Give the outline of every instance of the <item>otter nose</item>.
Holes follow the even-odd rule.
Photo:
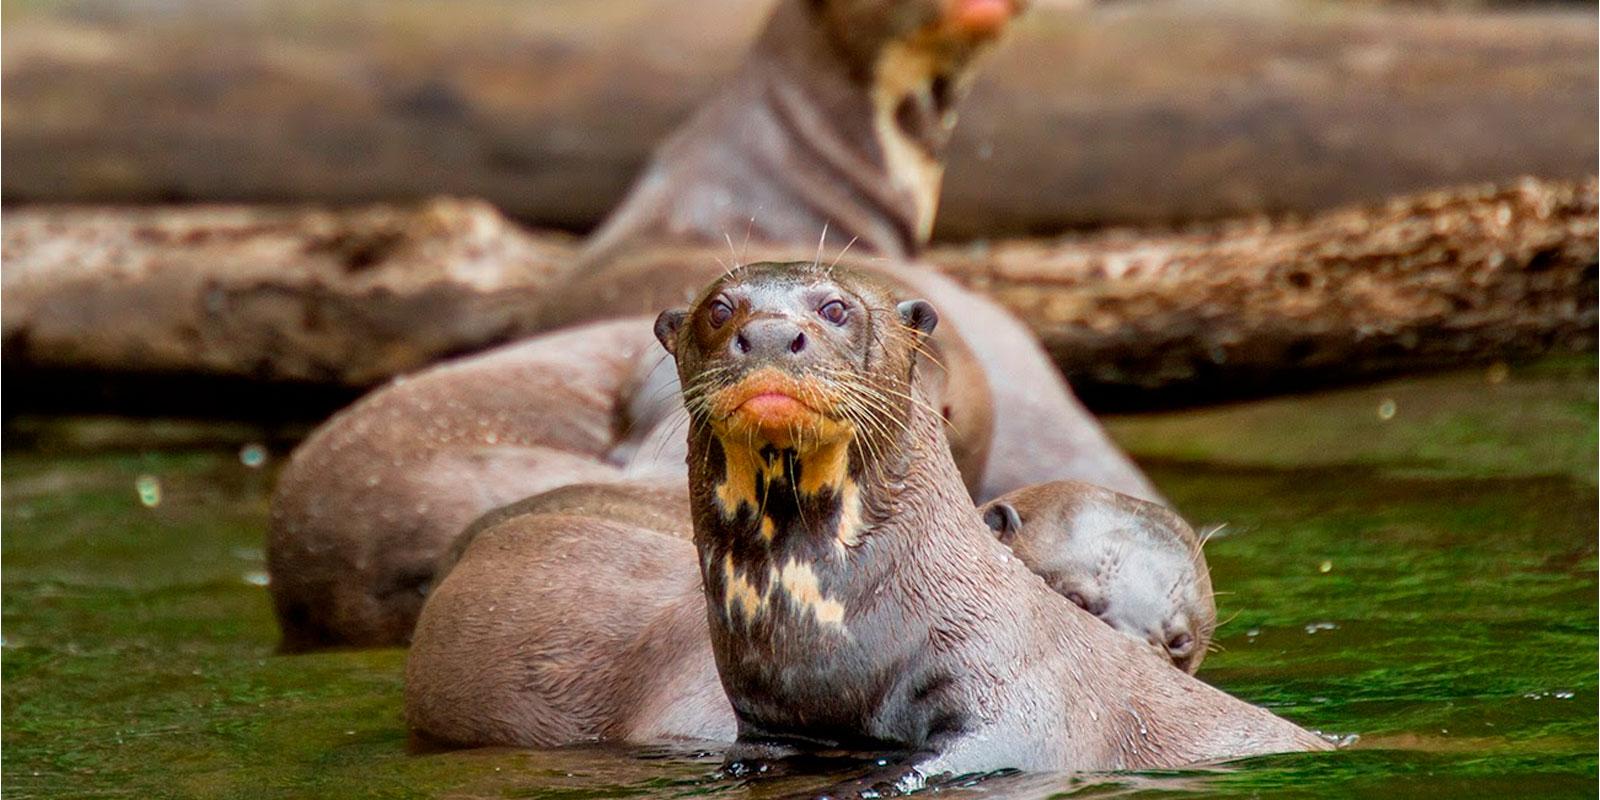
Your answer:
[[[806,350],[808,343],[806,335],[793,320],[783,317],[762,317],[747,322],[734,337],[731,347],[734,357],[750,357],[775,360],[798,355]]]
[[[1195,648],[1195,639],[1186,627],[1178,627],[1168,631],[1164,642],[1158,645],[1163,649],[1175,660],[1181,660],[1192,654]]]

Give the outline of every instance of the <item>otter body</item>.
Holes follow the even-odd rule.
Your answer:
[[[620,522],[616,487],[562,489],[488,520],[426,604],[407,665],[407,720],[426,735],[467,744],[551,745],[606,739],[640,742],[667,736],[726,738],[737,732],[746,747],[802,744],[923,751],[918,768],[1133,768],[1322,746],[1320,739],[1189,678],[1053,592],[1029,567],[1054,562],[1038,535],[1025,558],[1016,558],[985,528],[958,479],[935,412],[920,401],[918,343],[906,330],[931,326],[932,310],[918,302],[896,306],[889,292],[865,276],[798,265],[759,265],[727,275],[690,314],[657,326],[678,355],[689,409],[689,493],[696,540]],[[840,312],[852,332],[834,335],[831,322],[791,323],[811,308]],[[770,369],[786,354],[815,356],[804,370]],[[737,424],[754,409],[779,421],[766,427]],[[689,343],[721,318],[713,344]],[[728,363],[743,356],[763,361],[736,371]],[[838,416],[821,422],[807,416],[815,406]]]
[[[967,500],[935,415],[920,399],[917,342],[933,328],[934,312],[923,302],[900,303],[898,330],[883,327],[884,296],[861,287],[852,292],[790,266],[788,294],[750,291],[748,281],[715,283],[688,312],[666,312],[656,331],[678,365],[689,417],[690,496],[713,652],[738,722],[739,744],[729,757],[736,766],[746,755],[825,748],[891,750],[905,755],[888,784],[903,787],[935,775],[976,773],[998,769],[1081,770],[1142,769],[1329,746],[1311,733],[1196,681],[1052,591],[994,538]],[[840,387],[828,379],[847,364],[862,370],[856,382]]]
[[[400,379],[325,422],[294,454],[279,478],[270,511],[267,556],[270,586],[286,650],[333,644],[386,645],[407,642],[438,560],[466,525],[486,511],[568,483],[621,479],[624,464],[607,456],[619,440],[618,427],[629,425],[616,404],[638,373],[637,362],[655,347],[646,320],[623,320],[535,339]]]
[[[1078,481],[1057,481],[1024,488],[983,505],[978,512],[1001,541],[1060,594],[1118,630],[1148,645],[1180,668],[1194,675],[1205,656],[1217,621],[1211,581],[1199,538],[1185,521],[1169,508]]]

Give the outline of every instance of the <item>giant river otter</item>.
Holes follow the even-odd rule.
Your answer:
[[[1102,510],[1114,529],[1130,513],[1115,495],[1059,486],[1006,499],[1030,541],[1027,567],[994,540],[960,484],[934,412],[924,406],[920,346],[936,315],[920,300],[896,304],[887,288],[853,271],[771,264],[741,268],[714,284],[690,313],[664,314],[656,329],[678,360],[690,414],[689,498],[645,488],[627,509],[628,489],[571,486],[491,515],[427,601],[407,665],[407,718],[424,734],[459,743],[551,746],[586,741],[740,737],[748,745],[807,744],[915,751],[918,774],[1006,767],[1107,769],[1148,767],[1325,745],[1321,739],[1187,677],[1052,591],[1028,566],[1066,563],[1049,552],[1040,508]],[[694,509],[695,545],[657,525],[687,502]],[[1116,534],[1078,518],[1071,536]]]

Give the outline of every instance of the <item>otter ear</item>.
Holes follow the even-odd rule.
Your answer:
[[[939,320],[938,312],[925,300],[915,299],[902,302],[897,305],[897,310],[903,324],[920,332],[925,335],[931,334],[936,327]]]
[[[1009,545],[1014,539],[1021,527],[1020,517],[1011,505],[1001,502],[997,502],[990,505],[984,512],[984,521],[996,534],[1000,541]]]
[[[669,354],[676,355],[677,335],[688,315],[687,309],[673,309],[662,312],[655,321],[654,328],[654,334],[663,347]]]

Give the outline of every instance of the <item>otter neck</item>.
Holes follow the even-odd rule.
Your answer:
[[[913,403],[905,429],[891,439],[873,441],[865,430],[848,440],[799,451],[725,440],[701,422],[691,426],[690,463],[704,465],[691,476],[691,502],[697,545],[712,624],[737,639],[756,640],[850,637],[852,610],[877,589],[895,561],[916,550],[930,531],[950,529],[964,522],[940,516],[970,506],[940,430],[941,419]]]
[[[941,74],[932,51],[906,41],[891,41],[880,49],[868,65],[860,65],[845,53],[807,0],[792,0],[779,4],[746,69],[748,79],[760,86],[764,98],[780,122],[789,147],[825,167],[836,185],[850,187],[855,213],[830,214],[830,220],[849,227],[851,217],[875,217],[887,231],[851,230],[840,232],[861,237],[859,245],[884,255],[917,255],[931,236],[943,174],[943,157],[956,120],[955,101],[966,85],[965,74]]]

